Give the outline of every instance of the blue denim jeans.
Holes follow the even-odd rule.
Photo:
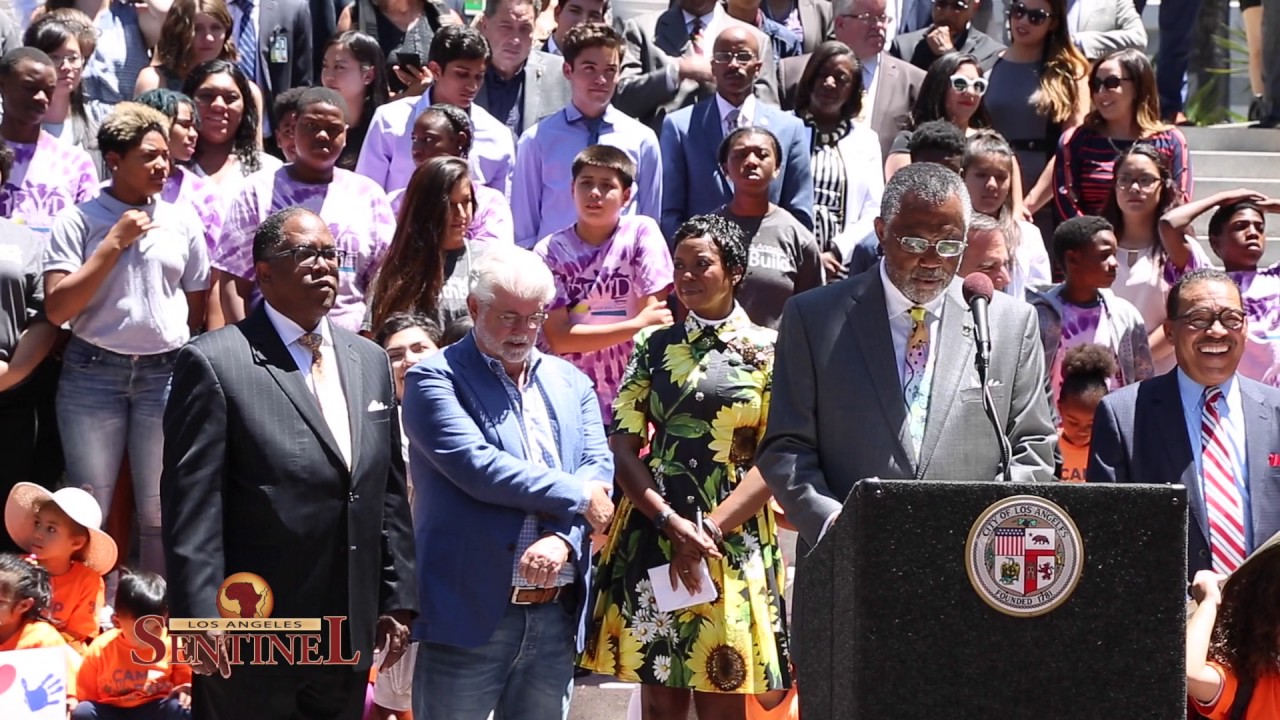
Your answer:
[[[480,647],[468,649],[426,642],[419,642],[413,689],[413,713],[415,720],[485,720],[492,710],[495,720],[540,720],[567,719],[573,683],[576,623],[562,603],[524,606],[511,605],[489,641]]]
[[[119,355],[74,337],[66,348],[56,401],[59,430],[63,441],[68,486],[84,488],[96,497],[106,519],[124,453],[128,452],[138,516],[141,556],[141,569],[164,574],[159,485],[162,467],[163,443],[162,419],[176,352],[142,356]]]

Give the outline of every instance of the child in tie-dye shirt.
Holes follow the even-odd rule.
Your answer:
[[[1258,266],[1266,247],[1266,213],[1280,212],[1280,200],[1267,198],[1256,191],[1242,189],[1222,192],[1208,198],[1178,207],[1166,214],[1161,223],[1162,240],[1167,244],[1197,244],[1191,226],[1198,216],[1217,206],[1208,224],[1209,245],[1222,261],[1226,272],[1239,286],[1248,322],[1248,335],[1244,353],[1237,370],[1242,376],[1274,386],[1280,386],[1280,262],[1262,269]]]
[[[1057,407],[1059,389],[1063,383],[1062,368],[1065,353],[1073,347],[1094,342],[1111,350],[1118,361],[1118,371],[1109,383],[1112,389],[1152,377],[1154,373],[1146,328],[1141,315],[1132,304],[1111,292],[1110,288],[1117,275],[1116,238],[1112,225],[1102,217],[1082,216],[1064,222],[1055,231],[1053,249],[1060,267],[1065,271],[1065,281],[1042,292],[1028,291],[1027,300],[1037,309],[1053,406]]]
[[[54,217],[63,210],[96,197],[99,183],[96,170],[90,156],[80,148],[62,143],[42,129],[35,143],[8,142],[14,153],[14,163],[11,171],[0,187],[0,214],[29,227],[46,239]]]
[[[395,232],[395,221],[385,193],[369,178],[335,167],[345,143],[345,101],[337,93],[326,88],[311,88],[299,99],[299,115],[295,137],[297,161],[276,171],[264,170],[249,176],[226,212],[221,240],[212,264],[225,274],[222,281],[234,283],[236,303],[225,302],[228,294],[225,290],[223,308],[228,324],[242,319],[258,299],[253,258],[253,239],[259,225],[272,214],[289,206],[299,206],[317,213],[328,225],[338,250],[346,255],[339,268],[339,292],[329,318],[339,326],[358,333],[366,312],[365,296]]]
[[[657,222],[642,215],[621,216],[632,192],[636,164],[623,152],[610,146],[594,145],[577,154],[572,167],[572,191],[578,222],[542,239],[534,249],[552,271],[558,293],[549,307],[543,338],[548,349],[570,361],[594,380],[603,418],[607,424],[612,417],[611,406],[632,348],[634,335],[646,326],[671,324],[673,318],[665,303],[674,275],[670,253]]]

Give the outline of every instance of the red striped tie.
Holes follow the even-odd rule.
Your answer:
[[[1206,388],[1202,417],[1202,470],[1205,501],[1207,508],[1213,571],[1225,574],[1233,571],[1242,564],[1246,553],[1245,547],[1242,498],[1235,483],[1235,470],[1239,465],[1234,461],[1235,451],[1230,439],[1228,429],[1222,422],[1217,403],[1223,396],[1220,386]]]

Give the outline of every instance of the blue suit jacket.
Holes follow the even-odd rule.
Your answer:
[[[1150,483],[1181,483],[1187,487],[1189,511],[1188,530],[1188,579],[1194,578],[1196,571],[1211,568],[1207,511],[1187,432],[1176,370],[1120,389],[1105,396],[1095,414],[1086,479],[1090,482]],[[1237,375],[1244,417],[1246,457],[1241,459],[1247,467],[1253,537],[1249,553],[1280,529],[1280,468],[1272,464],[1272,456],[1280,450],[1280,390]]]
[[[573,559],[579,581],[579,643],[585,635],[582,631],[591,572],[590,527],[579,512],[586,502],[588,481],[612,483],[613,465],[592,381],[561,358],[539,353],[533,375],[542,388],[558,446],[561,470],[545,468],[526,460],[519,418],[501,381],[489,367],[470,333],[456,344],[412,368],[407,376],[402,420],[409,440],[421,613],[413,627],[413,639],[470,648],[488,641],[509,605],[518,536],[526,514],[538,514],[541,529],[562,536],[575,548]]]
[[[694,216],[715,211],[732,199],[732,188],[718,161],[718,152],[725,135],[714,96],[664,117],[660,139],[663,167],[663,187],[661,228],[669,241],[681,223]],[[768,129],[777,137],[782,149],[779,173],[770,186],[770,200],[790,212],[808,228],[813,229],[813,189],[810,162],[810,134],[802,122],[793,115],[757,99],[755,125]]]

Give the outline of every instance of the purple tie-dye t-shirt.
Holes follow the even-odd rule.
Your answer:
[[[1228,273],[1240,286],[1249,327],[1246,346],[1237,371],[1242,376],[1273,386],[1280,387],[1280,263],[1257,271],[1233,272]]]
[[[54,217],[63,210],[96,197],[99,191],[99,183],[93,161],[85,151],[77,147],[63,143],[45,131],[41,131],[36,144],[8,142],[14,153],[14,163],[11,171],[0,186],[0,215],[26,225],[46,237]]]
[[[1057,407],[1058,396],[1062,383],[1062,363],[1067,351],[1074,347],[1089,343],[1099,344],[1112,350],[1113,354],[1117,352],[1120,339],[1113,336],[1110,322],[1106,320],[1104,304],[1100,302],[1091,306],[1080,306],[1064,302],[1059,346],[1051,368],[1052,376],[1052,394],[1053,406]],[[1121,387],[1125,383],[1118,369],[1116,375],[1108,383],[1109,390]],[[1117,369],[1120,364],[1117,356]]]
[[[385,255],[395,230],[395,221],[384,191],[368,178],[350,171],[336,168],[331,183],[318,185],[303,183],[291,178],[288,165],[275,171],[263,170],[248,177],[226,211],[221,239],[214,253],[213,265],[220,270],[248,280],[256,279],[252,253],[253,237],[259,225],[272,214],[286,207],[299,206],[315,212],[328,224],[338,249],[350,255],[339,270],[338,298],[328,317],[339,326],[353,332],[359,332],[365,313],[365,294]],[[251,304],[256,304],[259,297],[256,288]]]
[[[549,309],[568,308],[570,324],[616,324],[637,317],[644,297],[665,291],[672,284],[674,271],[667,244],[657,223],[647,216],[633,215],[621,217],[614,235],[598,248],[582,241],[571,226],[540,240],[534,249],[551,270],[556,286],[556,296]],[[629,340],[602,350],[586,353],[567,353],[562,356],[587,374],[594,382],[605,424],[612,420],[611,406],[633,347],[633,341]]]
[[[174,168],[161,193],[161,199],[174,205],[190,207],[194,210],[202,225],[205,241],[212,258],[221,236],[224,213],[224,201],[220,186],[179,166]]]

